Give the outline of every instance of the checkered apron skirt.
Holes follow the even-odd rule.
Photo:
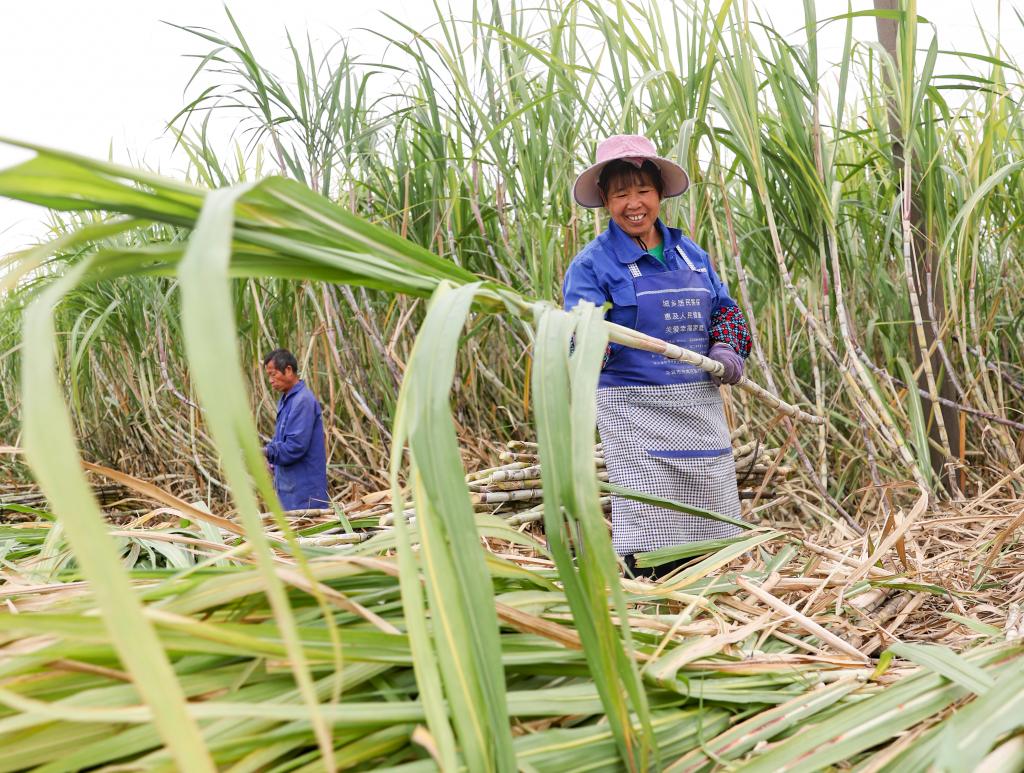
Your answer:
[[[670,385],[605,387],[597,390],[597,421],[609,477],[611,483],[739,519],[740,511],[730,437],[718,388],[708,381]],[[689,542],[730,537],[740,533],[740,527],[707,518],[685,514],[619,497],[612,497],[613,547],[619,555],[648,551]]]

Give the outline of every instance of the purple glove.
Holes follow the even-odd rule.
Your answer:
[[[743,375],[744,364],[742,359],[730,345],[716,341],[711,347],[707,356],[711,359],[722,364],[725,368],[722,377],[711,376],[712,381],[719,386],[723,383],[728,384],[735,384],[739,382]]]

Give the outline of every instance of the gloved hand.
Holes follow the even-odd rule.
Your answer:
[[[723,383],[732,384],[739,382],[743,375],[744,365],[743,360],[730,345],[716,341],[711,347],[707,356],[723,365],[725,371],[721,377],[711,376],[712,381],[719,386]]]

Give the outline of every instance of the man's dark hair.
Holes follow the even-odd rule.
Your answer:
[[[263,359],[263,366],[266,367],[268,363],[273,362],[274,368],[283,374],[287,367],[292,367],[293,373],[298,374],[298,364],[294,355],[287,349],[279,348],[267,353]]]
[[[659,167],[647,158],[639,168],[627,160],[617,159],[610,162],[601,170],[597,184],[603,195],[607,197],[609,190],[619,186],[633,184],[640,185],[647,184],[651,185],[657,190],[659,197],[663,197],[664,181]]]

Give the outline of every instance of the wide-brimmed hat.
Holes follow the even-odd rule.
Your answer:
[[[659,168],[664,184],[663,197],[667,198],[681,195],[689,187],[689,179],[683,168],[674,162],[657,155],[654,143],[643,135],[612,135],[598,144],[595,163],[578,176],[573,187],[573,196],[577,203],[584,207],[595,208],[603,205],[598,186],[598,179],[603,168],[612,161],[619,159],[627,160],[639,168],[645,160],[649,160]]]

